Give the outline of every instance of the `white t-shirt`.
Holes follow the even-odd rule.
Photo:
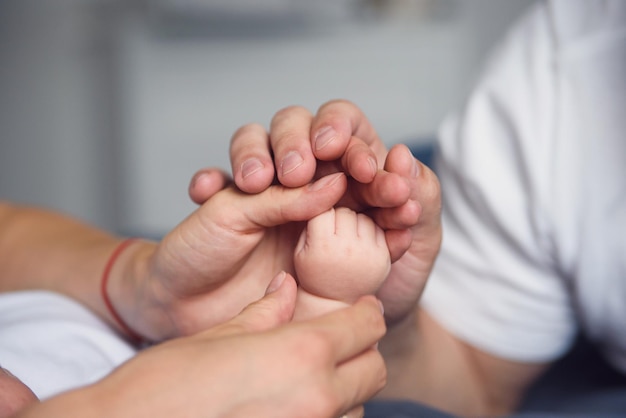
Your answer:
[[[0,364],[27,385],[42,400],[63,391],[93,383],[103,377],[120,364],[135,354],[136,350],[119,336],[98,317],[80,304],[66,297],[46,291],[26,291],[0,294]]]
[[[449,331],[478,348],[502,358],[526,362],[551,361],[566,352],[578,330],[582,331],[599,344],[611,363],[626,372],[626,1],[563,0],[535,4],[528,15],[513,28],[495,54],[463,111],[443,124],[437,169],[442,183],[444,236],[442,250],[422,300],[424,308]]]

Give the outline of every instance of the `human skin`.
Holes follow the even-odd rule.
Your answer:
[[[363,411],[355,408],[379,390],[385,384],[385,366],[381,356],[372,346],[385,332],[384,320],[378,301],[373,297],[362,298],[352,306],[309,321],[291,322],[296,298],[296,283],[292,276],[282,272],[269,284],[267,295],[247,308],[232,320],[196,335],[174,339],[154,346],[141,352],[102,380],[92,385],[65,393],[23,409],[16,417],[65,417],[69,415],[85,417],[149,417],[153,418],[178,416],[193,417],[262,417],[291,418],[305,412],[312,418],[337,417],[351,410],[359,416]]]
[[[413,157],[405,145],[396,145],[388,151],[365,115],[353,104],[344,100],[335,100],[322,105],[315,115],[305,108],[294,106],[279,110],[272,119],[269,132],[260,124],[248,124],[237,130],[231,139],[230,154],[234,181],[241,190],[252,194],[264,191],[276,177],[281,184],[291,187],[301,186],[330,173],[345,172],[349,180],[347,190],[338,204],[369,215],[384,232],[393,264],[388,277],[377,293],[385,306],[385,315],[389,324],[400,322],[408,317],[420,296],[439,249],[441,238],[440,210],[441,204],[438,179],[431,170]],[[188,193],[197,204],[206,201],[215,187],[209,187],[211,176],[216,176],[214,170],[207,169],[196,172]]]
[[[294,264],[299,286],[298,297],[294,319],[299,320],[314,317],[333,310],[353,304],[361,296],[375,293],[382,284],[390,269],[390,258],[383,231],[366,215],[357,213],[348,208],[340,207],[331,209],[309,220],[300,237],[294,253]]]
[[[246,305],[262,297],[272,276],[279,270],[293,271],[293,248],[302,229],[302,222],[334,206],[346,190],[346,176],[340,173],[331,174],[301,188],[286,188],[277,184],[256,195],[245,194],[228,184],[227,178],[219,170],[208,174],[213,196],[158,243],[136,240],[117,257],[110,271],[106,292],[123,320],[136,334],[149,341],[158,341],[197,333],[235,317]],[[44,209],[0,202],[0,292],[34,289],[44,289],[62,293],[84,304],[124,335],[123,331],[103,302],[100,287],[104,267],[114,250],[121,242],[120,238],[65,215]],[[349,411],[350,416],[358,416],[360,408],[359,404]]]
[[[245,194],[232,187],[223,188],[157,243],[138,240],[124,250],[116,260],[110,272],[107,291],[114,306],[127,325],[146,340],[157,341],[198,332],[230,319],[250,303],[262,297],[269,282],[277,271],[293,271],[293,249],[302,228],[300,221],[309,219],[333,206],[345,191],[346,179],[342,173],[325,177],[314,184],[296,188],[273,186],[262,193],[254,195]],[[91,309],[114,327],[118,326],[103,302],[100,292],[101,274],[108,259],[120,242],[120,238],[59,213],[0,202],[0,291],[46,289],[68,295]],[[218,183],[225,184],[224,178],[217,172]]]
[[[278,186],[258,195],[245,195],[231,187],[219,190],[212,199],[195,212],[158,245],[152,242],[138,241],[127,248],[116,260],[110,273],[109,295],[122,317],[137,331],[165,325],[154,340],[180,335],[190,335],[235,317],[246,304],[262,297],[272,276],[265,278],[263,274],[280,268],[277,259],[265,264],[256,258],[267,260],[267,247],[275,251],[277,242],[284,244],[290,251],[281,262],[292,268],[292,251],[301,229],[300,221],[282,228],[265,226],[312,217],[333,205],[345,190],[345,175],[331,175],[315,184],[295,189]],[[112,327],[118,326],[102,303],[99,285],[103,268],[115,247],[120,243],[119,238],[69,217],[48,210],[0,203],[0,291],[46,289],[63,293],[80,301],[110,322]],[[204,268],[211,273],[206,282],[181,282],[194,289],[189,295],[167,293],[156,298],[164,277],[184,278],[185,273],[199,275],[194,266]],[[379,390],[385,374],[384,368],[374,367],[375,389],[356,388],[356,392],[344,394],[355,402],[347,413],[349,417],[359,417],[363,398]],[[348,367],[353,378],[370,376],[371,361],[356,361],[354,367]],[[320,332],[315,325],[294,333],[293,344],[304,343]],[[155,275],[151,263],[158,263],[160,268],[171,268],[171,276]],[[83,396],[90,396],[90,390],[71,395],[71,405],[79,404]],[[146,317],[148,328],[141,328],[129,312]],[[231,361],[242,363],[243,359],[223,354],[220,364],[224,365]],[[18,390],[11,404],[16,407],[24,405]],[[185,350],[180,350],[180,354],[171,353],[171,361],[180,362]],[[197,247],[185,234],[199,233]],[[153,311],[146,309],[156,300],[164,303]],[[330,394],[319,380],[317,390]],[[170,381],[167,385],[155,387],[155,392],[172,386]],[[231,305],[224,299],[224,295],[232,295]],[[220,300],[221,305],[210,303],[213,297]],[[224,309],[217,316],[214,305]],[[290,402],[291,397],[283,393],[284,402]],[[224,179],[219,172],[216,177],[219,184]],[[289,353],[281,353],[281,359],[289,359]],[[197,260],[193,249],[202,252]],[[181,259],[191,264],[176,265]],[[128,405],[120,401],[119,409]],[[292,310],[284,320],[291,319]],[[284,375],[285,383],[292,377]],[[271,350],[271,343],[267,342],[267,350]],[[69,405],[55,401],[54,405]],[[355,311],[357,316],[367,312]],[[196,297],[198,293],[209,298]],[[159,316],[167,317],[163,323]],[[278,371],[275,378],[282,379]],[[299,350],[292,351],[298,357]],[[330,401],[339,401],[335,396]]]
[[[488,354],[457,339],[419,307],[418,301],[438,253],[441,240],[441,200],[439,183],[432,170],[413,158],[405,145],[396,145],[388,151],[365,115],[353,103],[343,100],[334,100],[321,106],[315,115],[301,107],[293,106],[278,111],[272,120],[269,132],[259,125],[246,125],[237,131],[231,140],[231,162],[235,183],[248,193],[257,193],[265,189],[275,176],[281,184],[296,187],[329,172],[344,171],[350,178],[347,193],[340,203],[370,215],[384,231],[393,263],[388,277],[376,294],[384,304],[389,331],[379,346],[388,366],[388,383],[380,394],[381,398],[406,399],[425,403],[461,416],[497,416],[512,412],[527,387],[546,368],[546,364],[517,363]],[[190,188],[190,197],[200,203],[208,194],[201,182],[198,186]],[[196,176],[203,176],[207,171],[200,170]]]
[[[30,388],[13,375],[7,370],[0,367],[0,418],[7,418],[12,416],[18,411],[29,405],[38,401],[37,397],[30,389]]]

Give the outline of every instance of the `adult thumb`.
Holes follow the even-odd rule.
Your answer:
[[[297,285],[293,276],[281,270],[270,283],[267,288],[265,296],[259,300],[247,306],[240,314],[230,321],[232,325],[236,325],[246,331],[251,332],[259,332],[271,329],[291,321],[294,312],[296,300]]]

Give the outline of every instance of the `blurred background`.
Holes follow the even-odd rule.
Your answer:
[[[194,207],[187,197],[187,185],[194,171],[207,165],[229,169],[228,146],[231,134],[244,123],[259,122],[267,126],[274,112],[292,103],[305,106],[313,111],[330,98],[348,98],[363,108],[387,144],[432,142],[442,118],[461,103],[489,51],[510,25],[533,1],[525,0],[218,0],[0,0],[0,199],[51,207],[120,233],[158,237],[184,218]]]

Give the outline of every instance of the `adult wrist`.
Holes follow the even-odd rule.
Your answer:
[[[154,339],[149,334],[145,321],[148,315],[144,315],[146,301],[150,299],[147,293],[147,285],[149,278],[148,260],[154,249],[154,243],[134,238],[130,238],[120,242],[110,255],[101,278],[101,295],[111,322],[132,342],[136,344],[141,344],[147,340]]]

